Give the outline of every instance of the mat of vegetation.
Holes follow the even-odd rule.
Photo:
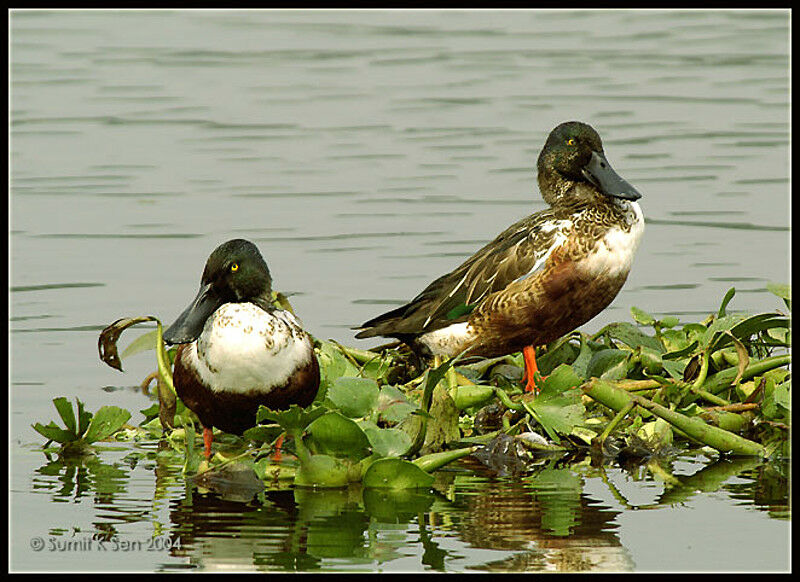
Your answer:
[[[126,318],[110,324],[100,335],[98,346],[101,360],[122,371],[121,360],[146,350],[155,350],[158,368],[142,385],[156,384],[153,406],[141,411],[146,419],[138,426],[129,425],[130,411],[107,405],[92,413],[62,397],[53,400],[62,424],[32,425],[46,440],[45,451],[66,457],[92,455],[98,441],[145,440],[161,442],[160,453],[182,466],[185,476],[202,488],[245,492],[285,486],[332,488],[359,482],[366,490],[403,490],[431,487],[434,471],[461,457],[471,456],[500,474],[525,474],[544,459],[592,456],[595,462],[644,463],[696,447],[716,455],[779,458],[789,456],[791,357],[790,315],[781,311],[753,314],[727,311],[736,289],[729,290],[717,311],[699,322],[682,323],[674,316],[657,319],[639,308],[631,308],[633,322],[613,322],[591,336],[577,331],[539,350],[540,391],[536,394],[522,392],[522,354],[486,359],[461,356],[445,361],[421,362],[400,343],[365,351],[318,339],[315,343],[322,376],[319,393],[311,406],[280,411],[260,408],[257,424],[241,437],[219,433],[214,439],[220,449],[208,464],[203,457],[197,417],[176,398],[170,370],[174,349],[167,350],[162,340],[162,324],[153,316]],[[124,329],[143,322],[155,322],[156,327],[136,339],[119,355],[116,345]],[[770,290],[791,310],[790,287],[769,285]],[[282,435],[287,437],[278,461],[274,446]],[[287,308],[287,299],[276,293],[276,302]]]

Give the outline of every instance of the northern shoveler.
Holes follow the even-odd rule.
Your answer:
[[[407,304],[363,323],[355,337],[387,336],[397,338],[421,353],[451,357],[470,347],[468,354],[490,357],[523,351],[527,392],[535,389],[535,346],[549,343],[589,321],[611,303],[625,282],[644,229],[643,214],[637,201],[642,195],[615,172],[607,161],[599,134],[586,123],[573,121],[560,124],[549,135],[537,161],[539,189],[549,208],[526,217],[510,227],[451,272],[436,279]]]
[[[295,404],[306,406],[312,402],[317,392],[320,380],[319,367],[310,336],[292,314],[273,305],[270,272],[256,246],[247,240],[235,239],[224,243],[213,251],[206,262],[197,296],[163,335],[168,344],[180,344],[176,354],[173,377],[177,394],[186,406],[197,414],[204,427],[205,457],[210,457],[213,438],[212,427],[238,435],[256,424],[256,412],[260,404],[277,410]]]

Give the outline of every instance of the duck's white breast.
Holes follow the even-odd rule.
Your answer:
[[[600,275],[614,276],[629,272],[636,251],[639,245],[644,229],[644,218],[639,204],[635,202],[619,201],[618,203],[625,211],[625,226],[611,227],[598,242],[595,247],[579,264],[581,269],[595,276]]]
[[[217,309],[207,321],[201,335],[184,353],[189,365],[196,370],[202,382],[214,391],[238,392],[269,392],[272,388],[282,386],[296,370],[307,364],[313,355],[313,347],[309,336],[289,312],[277,310],[270,313],[251,303],[228,303]]]

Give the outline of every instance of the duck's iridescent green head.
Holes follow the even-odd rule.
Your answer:
[[[202,275],[200,289],[194,300],[164,333],[164,340],[170,344],[187,343],[193,341],[200,335],[207,320],[222,304],[240,302],[252,302],[265,307],[270,304],[272,280],[266,263],[255,244],[243,239],[234,239],[224,243],[215,249],[208,258]]]
[[[642,196],[636,189],[614,171],[605,156],[600,136],[592,127],[582,122],[570,121],[559,125],[551,131],[539,156],[537,164],[539,185],[542,196],[547,203],[552,205],[569,197],[584,198],[599,193],[609,197],[627,200],[637,200]]]

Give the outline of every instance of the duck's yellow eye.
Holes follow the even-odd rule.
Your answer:
[[[233,263],[230,268],[231,272],[236,272],[239,268],[239,267],[238,263]]]
[[[567,143],[567,145],[573,146],[576,144],[576,140],[573,138],[569,138],[566,143]]]

